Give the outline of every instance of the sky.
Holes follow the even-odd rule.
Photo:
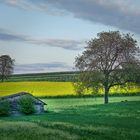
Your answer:
[[[76,56],[80,55],[84,50],[86,46],[86,42],[90,40],[91,38],[95,38],[99,32],[106,31],[114,31],[118,30],[123,33],[129,33],[134,34],[134,38],[138,41],[138,46],[140,43],[140,0],[0,0],[0,55],[6,54],[11,56],[12,59],[15,59],[14,73],[18,74],[25,73],[55,72],[64,71],[71,71],[75,70],[74,63]]]

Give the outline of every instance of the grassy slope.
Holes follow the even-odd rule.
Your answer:
[[[23,91],[28,92],[36,96],[55,96],[62,95],[60,96],[67,95],[76,95],[75,91],[74,90],[73,84],[70,82],[3,82],[5,83],[0,83],[0,96],[3,96],[15,93],[21,92]],[[140,91],[140,87],[138,87],[134,86],[133,89],[124,89],[117,87],[112,89],[111,93],[124,93],[128,92],[135,93]]]
[[[44,114],[40,115],[35,115],[18,117],[14,117],[0,118],[0,139],[7,140],[5,139],[11,140],[20,139],[24,140],[28,139],[32,140],[36,139],[37,140],[63,140],[72,139],[79,140],[77,139],[84,140],[92,140],[90,139],[99,140],[131,140],[140,139],[140,96],[133,97],[111,97],[110,100],[111,103],[107,105],[102,105],[103,99],[101,98],[96,98],[96,101],[94,98],[68,99],[44,99],[48,104],[48,112]]]

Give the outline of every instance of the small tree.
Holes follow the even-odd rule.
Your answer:
[[[14,61],[15,60],[11,59],[11,57],[7,55],[4,55],[0,56],[0,78],[3,83],[4,79],[6,79],[13,73],[13,69]]]
[[[105,92],[104,101],[106,103],[108,103],[108,94],[111,87],[118,85],[123,85],[129,82],[135,82],[137,78],[137,83],[140,78],[140,77],[138,78],[138,74],[136,70],[139,69],[140,58],[139,55],[139,47],[138,49],[136,40],[134,40],[130,34],[122,34],[121,35],[119,31],[111,31],[109,32],[102,32],[97,34],[98,38],[93,39],[87,43],[87,45],[86,49],[82,54],[82,55],[77,57],[76,60],[76,66],[81,72],[80,78],[81,82],[83,82],[86,87],[92,87],[95,85],[101,86],[103,87]],[[131,75],[130,77],[130,73],[131,71]]]
[[[7,100],[2,101],[4,100],[0,100],[0,116],[5,116],[9,114],[10,108],[10,102]]]
[[[19,107],[19,111],[27,115],[30,114],[34,113],[35,111],[34,102],[33,98],[26,96],[22,97],[18,100]]]
[[[82,82],[74,82],[73,85],[77,95],[80,96],[82,96],[84,91],[85,91],[85,87]]]

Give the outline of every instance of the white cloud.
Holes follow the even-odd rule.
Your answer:
[[[47,45],[53,47],[57,47],[69,50],[79,50],[83,49],[85,45],[85,41],[72,40],[64,39],[45,39],[39,40],[35,39],[31,39],[31,40],[28,41],[32,43],[33,43],[33,44],[46,46]]]
[[[140,34],[140,12],[139,5],[138,7],[136,2],[135,4],[135,0],[133,2],[129,0],[121,0],[117,1],[107,0],[84,0],[69,1],[63,0],[58,1],[56,0],[48,0],[49,4],[50,3],[58,8],[62,9],[62,8],[70,12],[77,18],[78,18],[91,21],[91,22],[96,23],[94,22],[105,24],[103,25],[108,25],[116,27],[122,29],[134,32]]]
[[[40,1],[30,0],[0,0],[0,2],[7,4],[11,6],[12,6],[24,9],[25,10],[30,10],[28,11],[32,10],[36,10],[40,11],[45,12],[50,15],[61,16],[65,15],[65,12],[63,10],[59,11],[61,10],[57,10],[57,8],[50,7],[50,4],[47,3],[41,0]]]
[[[72,40],[64,39],[38,39],[32,38],[28,36],[16,34],[3,29],[0,29],[0,41],[18,41],[28,43],[34,44],[34,45],[55,47],[61,48],[69,50],[79,50],[83,49],[85,45],[85,41]]]

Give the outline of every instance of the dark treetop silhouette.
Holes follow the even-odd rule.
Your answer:
[[[0,56],[0,78],[3,83],[4,79],[7,79],[13,72],[14,60],[8,55],[4,55]]]

